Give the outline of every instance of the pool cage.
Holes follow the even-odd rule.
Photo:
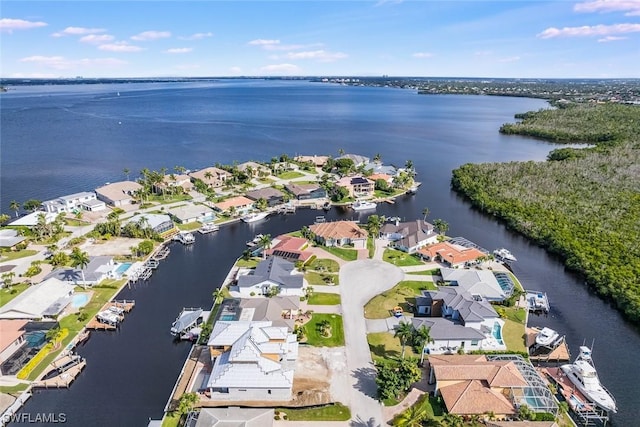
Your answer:
[[[508,273],[498,272],[494,272],[494,275],[500,287],[505,293],[508,297],[512,295],[515,288],[515,285]]]
[[[554,397],[549,389],[547,384],[540,376],[533,366],[520,355],[499,354],[501,355],[486,355],[487,360],[492,361],[512,361],[515,365],[527,383],[525,387],[510,387],[509,395],[514,405],[518,408],[524,403],[535,412],[544,412],[551,413],[556,417],[558,412],[558,406]]]

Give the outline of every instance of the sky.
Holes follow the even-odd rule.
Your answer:
[[[532,1],[464,1],[396,0],[320,1],[300,0],[278,1],[47,1],[3,0],[0,9],[0,78],[109,77],[211,77],[234,76],[383,76],[547,78],[640,78],[640,0]]]

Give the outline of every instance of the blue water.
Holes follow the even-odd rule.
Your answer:
[[[221,315],[219,320],[226,321],[231,321],[236,320],[236,316],[234,315],[224,314],[226,315]]]
[[[497,340],[500,345],[504,344],[502,340],[501,330],[501,326],[499,322],[495,322],[493,326],[492,331],[493,337]]]
[[[74,294],[72,298],[72,306],[75,308],[79,308],[84,306],[88,303],[89,299],[88,295],[83,293],[78,293],[80,294]]]
[[[122,275],[129,269],[132,264],[133,263],[126,262],[124,263],[122,263],[117,267],[116,272],[118,275]]]

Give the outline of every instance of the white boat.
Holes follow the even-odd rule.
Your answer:
[[[253,213],[245,215],[246,216],[241,217],[241,220],[246,223],[250,223],[259,221],[266,218],[269,214],[269,212],[256,212],[258,213]]]
[[[263,234],[258,234],[254,236],[253,240],[247,242],[246,245],[249,247],[253,247],[259,244],[262,238],[263,238]]]
[[[362,201],[358,200],[352,204],[352,208],[356,211],[360,211],[376,209],[377,205],[375,202]]]
[[[561,369],[566,376],[589,401],[608,412],[617,412],[617,408],[616,403],[612,395],[601,384],[591,357],[591,349],[585,346],[581,346],[579,354],[573,363],[562,365]]]
[[[181,232],[176,235],[173,239],[183,244],[187,245],[192,244],[195,242],[195,238],[193,234],[189,232]]]
[[[212,223],[206,223],[202,225],[202,227],[198,230],[201,234],[205,234],[213,232],[218,231],[220,227],[216,224]]]
[[[504,248],[500,248],[493,251],[493,253],[499,260],[506,261],[514,262],[517,261],[516,257],[511,254],[508,250]]]
[[[121,318],[119,315],[113,312],[108,310],[106,310],[99,312],[96,316],[96,318],[99,322],[110,325],[115,326],[120,322]]]
[[[535,341],[538,346],[542,346],[552,348],[561,336],[556,331],[548,327],[544,327],[544,328],[540,330],[536,336]]]

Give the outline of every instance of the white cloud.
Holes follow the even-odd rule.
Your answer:
[[[11,33],[15,30],[23,30],[41,27],[47,26],[48,24],[44,22],[38,21],[29,21],[20,19],[2,18],[0,21],[0,32],[6,32]]]
[[[433,54],[428,52],[418,52],[412,54],[412,57],[417,58],[429,58],[433,57]]]
[[[77,60],[67,59],[61,56],[41,56],[37,55],[20,59],[20,62],[32,63],[49,68],[60,70],[67,70],[79,68],[104,67],[114,67],[126,64],[128,62],[114,58],[86,58]]]
[[[282,64],[276,64],[265,66],[260,69],[263,72],[271,74],[291,74],[298,73],[302,70],[299,67],[293,64],[284,63]]]
[[[102,33],[106,31],[105,29],[97,28],[72,27],[71,27],[66,27],[63,31],[54,33],[52,35],[53,37],[74,36]]]
[[[262,49],[272,51],[288,51],[321,47],[324,45],[321,43],[316,43],[304,45],[302,44],[289,44],[287,45],[281,44],[281,41],[276,39],[257,39],[249,42],[248,41],[248,45],[256,46],[260,46]]]
[[[290,52],[285,55],[288,59],[294,60],[305,59],[311,59],[316,60],[322,62],[332,62],[341,59],[347,58],[349,56],[347,54],[340,52],[329,52],[322,50],[317,50],[315,51]]]
[[[510,56],[512,57],[507,57],[499,59],[498,62],[505,63],[515,62],[520,60],[521,58],[518,56]]]
[[[606,13],[611,12],[626,12],[624,16],[640,16],[640,1],[634,0],[595,0],[581,3],[577,3],[573,8],[577,12],[591,13],[596,12]]]
[[[213,37],[213,33],[209,32],[205,33],[195,33],[189,36],[187,36],[179,37],[180,40],[200,40],[206,38]]]
[[[271,46],[280,44],[280,40],[257,39],[256,39],[248,42],[249,45],[264,46]]]
[[[179,54],[191,52],[193,49],[194,48],[187,47],[185,48],[171,48],[166,50],[165,53],[174,54]]]
[[[474,56],[488,56],[493,54],[493,52],[489,50],[485,50],[481,51],[478,51],[474,52]]]
[[[234,74],[241,74],[242,72],[242,68],[237,66],[234,66],[229,68],[229,71]]]
[[[98,44],[108,42],[114,40],[114,36],[106,34],[97,35],[95,34],[89,34],[91,35],[87,35],[80,38],[79,41],[85,43]]]
[[[537,37],[545,39],[559,37],[576,37],[599,36],[604,36],[616,34],[636,32],[640,32],[640,24],[635,24],[627,23],[625,24],[602,25],[573,27],[565,27],[561,29],[553,27],[547,29],[537,35]]]
[[[131,45],[124,41],[119,42],[115,42],[115,43],[99,45],[98,49],[106,51],[117,52],[138,52],[144,50],[144,48],[135,45]]]
[[[602,43],[605,42],[610,42],[615,41],[624,40],[628,39],[628,37],[614,36],[607,36],[605,37],[597,40],[597,41]]]
[[[131,39],[137,41],[148,41],[171,37],[171,33],[167,31],[146,31],[133,36],[132,35]]]
[[[36,78],[34,79],[41,78],[39,79],[46,78],[54,78],[58,77],[58,75],[51,73],[14,73],[9,77],[16,78]]]
[[[197,64],[180,64],[178,65],[177,65],[173,68],[180,70],[192,70],[199,69],[201,65]]]

